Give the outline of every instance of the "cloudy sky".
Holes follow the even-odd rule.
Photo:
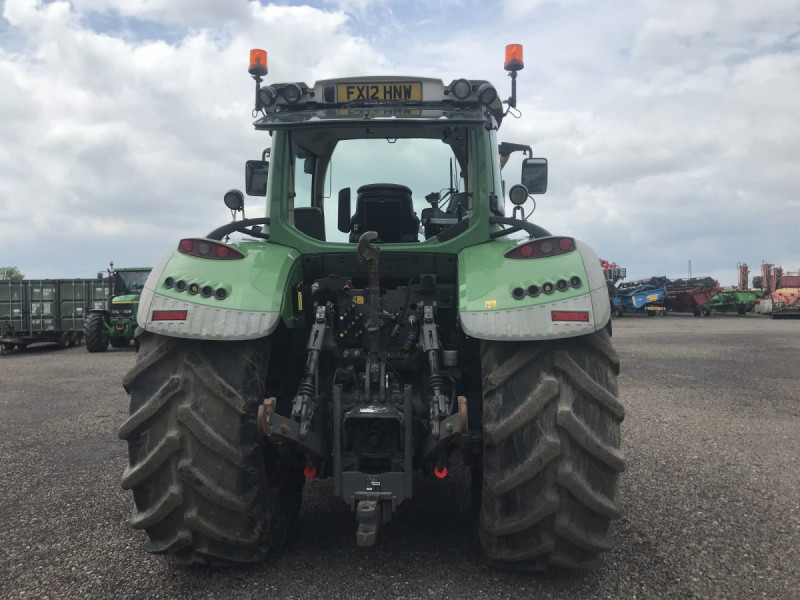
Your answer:
[[[271,81],[304,80],[367,74],[395,74],[492,80],[507,95],[508,82],[502,67],[505,43],[524,43],[526,65],[519,78],[521,120],[507,119],[500,131],[500,140],[532,144],[536,154],[550,159],[550,184],[532,219],[554,232],[572,234],[593,244],[599,255],[627,267],[630,278],[686,275],[688,259],[695,275],[714,275],[724,284],[734,283],[736,262],[746,262],[755,270],[763,259],[796,271],[800,264],[800,2],[792,0],[602,0],[315,0],[307,3],[234,0],[4,0],[0,22],[0,266],[15,265],[29,277],[91,277],[112,258],[118,266],[150,265],[181,236],[203,234],[230,218],[221,201],[225,189],[243,186],[243,162],[258,157],[267,139],[251,129],[252,81],[245,71],[250,47],[269,50]],[[506,180],[517,181],[518,163],[508,163]]]

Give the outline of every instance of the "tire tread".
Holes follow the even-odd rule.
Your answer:
[[[481,354],[484,377],[484,454],[478,539],[490,565],[509,570],[541,570],[550,565],[572,568],[588,568],[600,565],[600,554],[611,549],[611,521],[622,515],[618,489],[618,476],[626,468],[620,445],[620,424],[626,412],[617,397],[618,356],[605,329],[587,336],[547,342],[482,342]]]
[[[122,487],[132,490],[135,506],[130,525],[147,532],[146,551],[170,555],[176,562],[220,566],[261,561],[280,548],[286,536],[289,521],[283,509],[284,499],[271,493],[268,479],[266,450],[255,424],[258,405],[264,397],[264,371],[268,357],[268,342],[207,342],[165,337],[143,331],[138,334],[139,350],[136,364],[124,378],[124,387],[131,395],[131,414],[119,429],[119,436],[128,441],[130,462],[122,478]]]

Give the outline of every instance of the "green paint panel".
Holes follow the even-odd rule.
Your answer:
[[[61,299],[59,307],[58,329],[65,330],[71,329],[76,330],[83,329],[87,312],[86,299],[80,299],[74,300],[68,299]]]
[[[112,304],[120,304],[129,303],[133,302],[138,303],[140,298],[140,294],[130,294],[126,295],[115,296],[112,300]]]
[[[576,250],[555,257],[530,259],[507,259],[504,254],[519,244],[518,240],[504,240],[482,244],[462,250],[458,255],[459,273],[459,311],[479,311],[512,309],[545,304],[586,294],[589,290],[587,278],[580,252]],[[560,279],[568,280],[577,275],[583,283],[579,288],[568,287],[564,292],[555,290],[550,294],[541,293],[535,298],[527,295],[518,301],[512,295],[512,290],[517,287],[525,289],[532,284],[542,287],[545,282],[555,283]]]
[[[96,308],[104,308],[104,304],[108,297],[109,293],[108,284],[103,282],[102,280],[92,280],[90,283],[91,289],[89,293],[90,298],[95,301],[100,302],[100,305]]]
[[[58,282],[58,289],[61,300],[84,300],[87,296],[88,289],[87,280],[78,279],[76,280],[66,280]]]
[[[291,248],[273,243],[242,241],[228,244],[245,255],[245,259],[229,260],[214,260],[190,256],[176,251],[169,261],[155,289],[159,295],[186,302],[234,310],[270,312],[280,312],[288,282],[292,283],[290,273],[300,273],[294,266],[299,263],[300,253]],[[216,290],[221,287],[227,290],[228,296],[223,300],[218,300],[214,297],[204,298],[200,293],[192,295],[188,291],[188,286],[196,282],[200,288],[207,285]],[[169,277],[187,282],[187,290],[182,292],[164,286],[164,280]]]

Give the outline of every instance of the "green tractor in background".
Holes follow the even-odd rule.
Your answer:
[[[489,82],[406,77],[366,77],[266,85],[266,52],[252,51],[249,71],[256,81],[255,128],[271,136],[271,147],[245,167],[247,194],[266,197],[266,218],[244,218],[244,194],[232,189],[223,198],[235,219],[204,236],[182,239],[155,266],[140,295],[137,363],[123,380],[130,397],[130,415],[118,432],[128,442],[129,462],[121,483],[134,494],[133,527],[147,532],[146,551],[166,554],[183,563],[231,565],[266,560],[296,527],[305,482],[330,477],[333,493],[355,513],[357,545],[370,547],[401,505],[418,493],[418,478],[446,479],[455,457],[470,470],[476,539],[489,565],[514,570],[593,566],[612,545],[610,524],[622,514],[617,480],[624,467],[620,427],[625,413],[617,392],[618,356],[612,346],[608,288],[598,257],[587,244],[566,235],[554,235],[527,220],[534,210],[529,196],[546,192],[548,163],[522,144],[498,143],[497,132],[504,116],[516,113],[516,75],[523,66],[521,45],[510,45],[505,56],[513,93],[504,103]],[[500,171],[512,152],[523,152],[521,183],[506,189]],[[506,196],[515,207],[506,215]]]
[[[147,278],[151,271],[151,268],[114,268],[114,264],[111,260],[107,278],[109,293],[106,307],[90,309],[84,325],[84,337],[87,350],[92,353],[106,351],[110,343],[115,348],[128,347],[134,335],[137,325],[137,314],[140,296]],[[98,273],[98,279],[102,279],[102,273]]]

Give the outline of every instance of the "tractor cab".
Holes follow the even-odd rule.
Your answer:
[[[114,270],[114,280],[112,297],[134,294],[140,294],[148,277],[150,272],[150,268],[124,268]]]
[[[511,200],[520,203],[546,190],[547,160],[533,158],[530,146],[497,143],[497,131],[505,115],[516,108],[516,73],[522,67],[521,48],[519,58],[506,61],[512,80],[512,96],[504,103],[491,83],[481,80],[458,79],[448,84],[433,78],[391,76],[346,78],[319,81],[310,86],[303,82],[260,85],[266,72],[266,53],[251,55],[251,73],[256,81],[255,129],[270,132],[272,143],[259,160],[248,161],[246,168],[247,195],[266,196],[268,216],[256,231],[272,240],[313,252],[334,252],[357,242],[365,231],[376,231],[375,244],[388,251],[457,252],[460,248],[522,230],[544,236],[548,232],[524,221],[521,210],[506,218],[505,192],[500,169],[512,151],[525,150],[529,158],[523,162],[523,179],[530,188],[517,185],[517,193]]]

